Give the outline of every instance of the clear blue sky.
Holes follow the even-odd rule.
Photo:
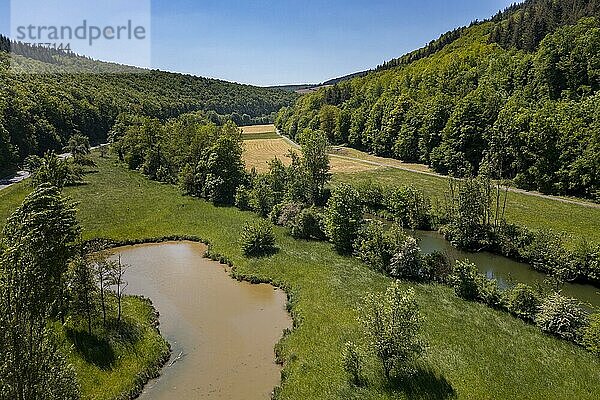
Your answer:
[[[305,1],[275,0],[236,1],[226,0],[174,0],[166,1],[152,0],[152,67],[161,69],[260,85],[303,83],[316,83],[349,73],[370,68],[417,48],[453,28],[469,24],[473,19],[483,19],[514,2],[509,0],[375,0],[363,1],[353,0]],[[3,33],[8,33],[8,0],[0,0],[3,11],[0,18],[0,28]]]

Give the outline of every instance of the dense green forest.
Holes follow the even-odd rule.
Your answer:
[[[556,194],[575,195],[598,199],[600,187],[600,20],[598,1],[555,1],[533,0],[512,7],[489,20],[459,29],[442,37],[440,42],[361,77],[339,83],[300,98],[294,107],[281,109],[276,122],[278,128],[292,138],[307,128],[324,130],[332,143],[342,143],[380,155],[429,164],[438,172],[459,176],[475,175],[482,171],[491,171],[494,178],[511,179],[519,187]],[[544,21],[536,25],[528,21]],[[542,24],[543,29],[533,33]]]
[[[295,94],[279,90],[263,88],[180,74],[140,69],[95,61],[82,57],[12,44],[6,38],[2,38],[0,56],[0,176],[20,163],[30,154],[40,154],[49,149],[60,151],[74,133],[79,132],[89,137],[93,144],[105,141],[109,130],[122,112],[131,112],[165,120],[188,112],[200,110],[209,112],[209,117],[214,121],[220,123],[229,118],[239,124],[266,123],[273,119],[274,113],[283,106],[292,104]],[[11,54],[7,52],[12,49],[16,51]]]

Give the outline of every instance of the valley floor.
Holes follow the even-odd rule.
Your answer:
[[[248,259],[243,256],[239,244],[239,227],[257,216],[231,208],[216,207],[204,201],[182,196],[176,187],[153,182],[110,159],[94,158],[98,163],[97,172],[87,175],[88,185],[65,189],[65,193],[79,202],[78,213],[85,238],[105,237],[119,240],[182,235],[197,236],[212,242],[214,251],[228,257],[236,267],[236,274],[249,279],[271,282],[286,289],[291,297],[292,311],[297,327],[279,343],[278,350],[285,363],[282,387],[278,392],[281,399],[441,399],[448,398],[471,399],[596,399],[600,389],[600,359],[574,345],[543,334],[535,327],[502,312],[458,299],[451,289],[443,286],[404,284],[415,288],[425,321],[424,333],[429,346],[428,357],[421,363],[419,371],[409,382],[386,383],[376,365],[369,365],[366,386],[359,388],[350,385],[342,368],[340,356],[344,343],[349,340],[361,341],[362,331],[357,319],[357,309],[369,291],[383,291],[392,280],[372,271],[355,259],[337,255],[329,244],[294,240],[280,227],[275,230],[280,251],[270,258]],[[561,217],[542,211],[549,207],[548,200],[536,198],[535,202],[514,205],[511,218],[521,218],[521,222],[537,221],[534,227],[564,225],[572,234],[595,231],[598,225],[593,218],[594,209],[586,208],[578,214],[573,214],[574,205],[555,202]],[[0,192],[0,221],[4,219],[30,190],[24,183]],[[403,183],[396,174],[371,171],[353,175],[353,179],[380,179]],[[437,194],[444,184],[432,187],[423,174],[420,185]],[[337,175],[335,180],[352,179],[348,176]],[[99,392],[105,390],[99,383],[93,390]],[[417,181],[416,176],[408,175],[411,183]]]

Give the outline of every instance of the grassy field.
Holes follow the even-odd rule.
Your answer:
[[[280,251],[271,258],[249,259],[242,256],[239,241],[240,226],[257,217],[231,208],[215,207],[204,201],[181,196],[176,187],[156,183],[109,160],[98,160],[99,172],[86,176],[90,184],[67,189],[65,193],[79,201],[79,214],[86,238],[103,237],[118,239],[135,239],[171,235],[195,235],[212,241],[215,251],[230,258],[236,266],[236,274],[273,282],[286,288],[292,297],[293,313],[298,327],[283,339],[278,347],[285,364],[280,395],[282,399],[516,399],[597,399],[600,388],[600,359],[571,344],[540,333],[538,329],[504,313],[458,299],[449,287],[403,284],[415,288],[425,320],[424,335],[429,344],[428,357],[422,362],[416,375],[408,382],[384,383],[381,371],[373,364],[369,365],[366,386],[359,388],[350,386],[342,369],[340,355],[343,344],[348,340],[360,341],[362,333],[355,311],[368,291],[384,291],[390,282],[388,278],[373,272],[355,259],[336,255],[329,244],[293,240],[277,227],[276,234]],[[2,195],[2,215],[17,204],[23,193],[22,188],[14,187]]]
[[[567,234],[573,242],[584,238],[595,243],[600,243],[600,208],[594,208],[518,193],[509,192],[508,196],[506,216],[508,221],[534,229],[549,229]],[[444,201],[444,195],[448,190],[448,179],[391,168],[380,168],[374,170],[355,173],[341,173],[334,175],[334,182],[370,182],[374,181],[391,185],[412,185],[421,190],[428,196],[433,199],[434,205],[442,206]]]
[[[424,164],[408,163],[398,160],[390,158],[379,157],[371,154],[348,147],[336,146],[331,146],[329,153],[330,155],[340,157],[350,157],[355,159],[384,164],[390,166],[425,172],[433,173],[434,171]]]

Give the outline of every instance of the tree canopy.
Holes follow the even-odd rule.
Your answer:
[[[379,155],[428,164],[436,171],[461,177],[476,175],[483,169],[494,172],[494,178],[511,179],[520,187],[551,193],[598,198],[600,189],[598,132],[600,125],[600,18],[597,1],[549,1],[537,0],[513,7],[489,20],[461,29],[430,50],[422,52],[423,57],[409,57],[363,76],[341,82],[300,97],[292,108],[284,107],[276,117],[276,125],[281,132],[296,139],[305,128],[324,131],[330,142],[347,145]],[[554,11],[553,21],[543,32],[543,37],[529,48],[501,42],[497,32],[527,12],[533,13],[531,18],[545,19]],[[573,8],[581,18],[567,17]],[[523,24],[522,35],[526,35],[527,24]]]

